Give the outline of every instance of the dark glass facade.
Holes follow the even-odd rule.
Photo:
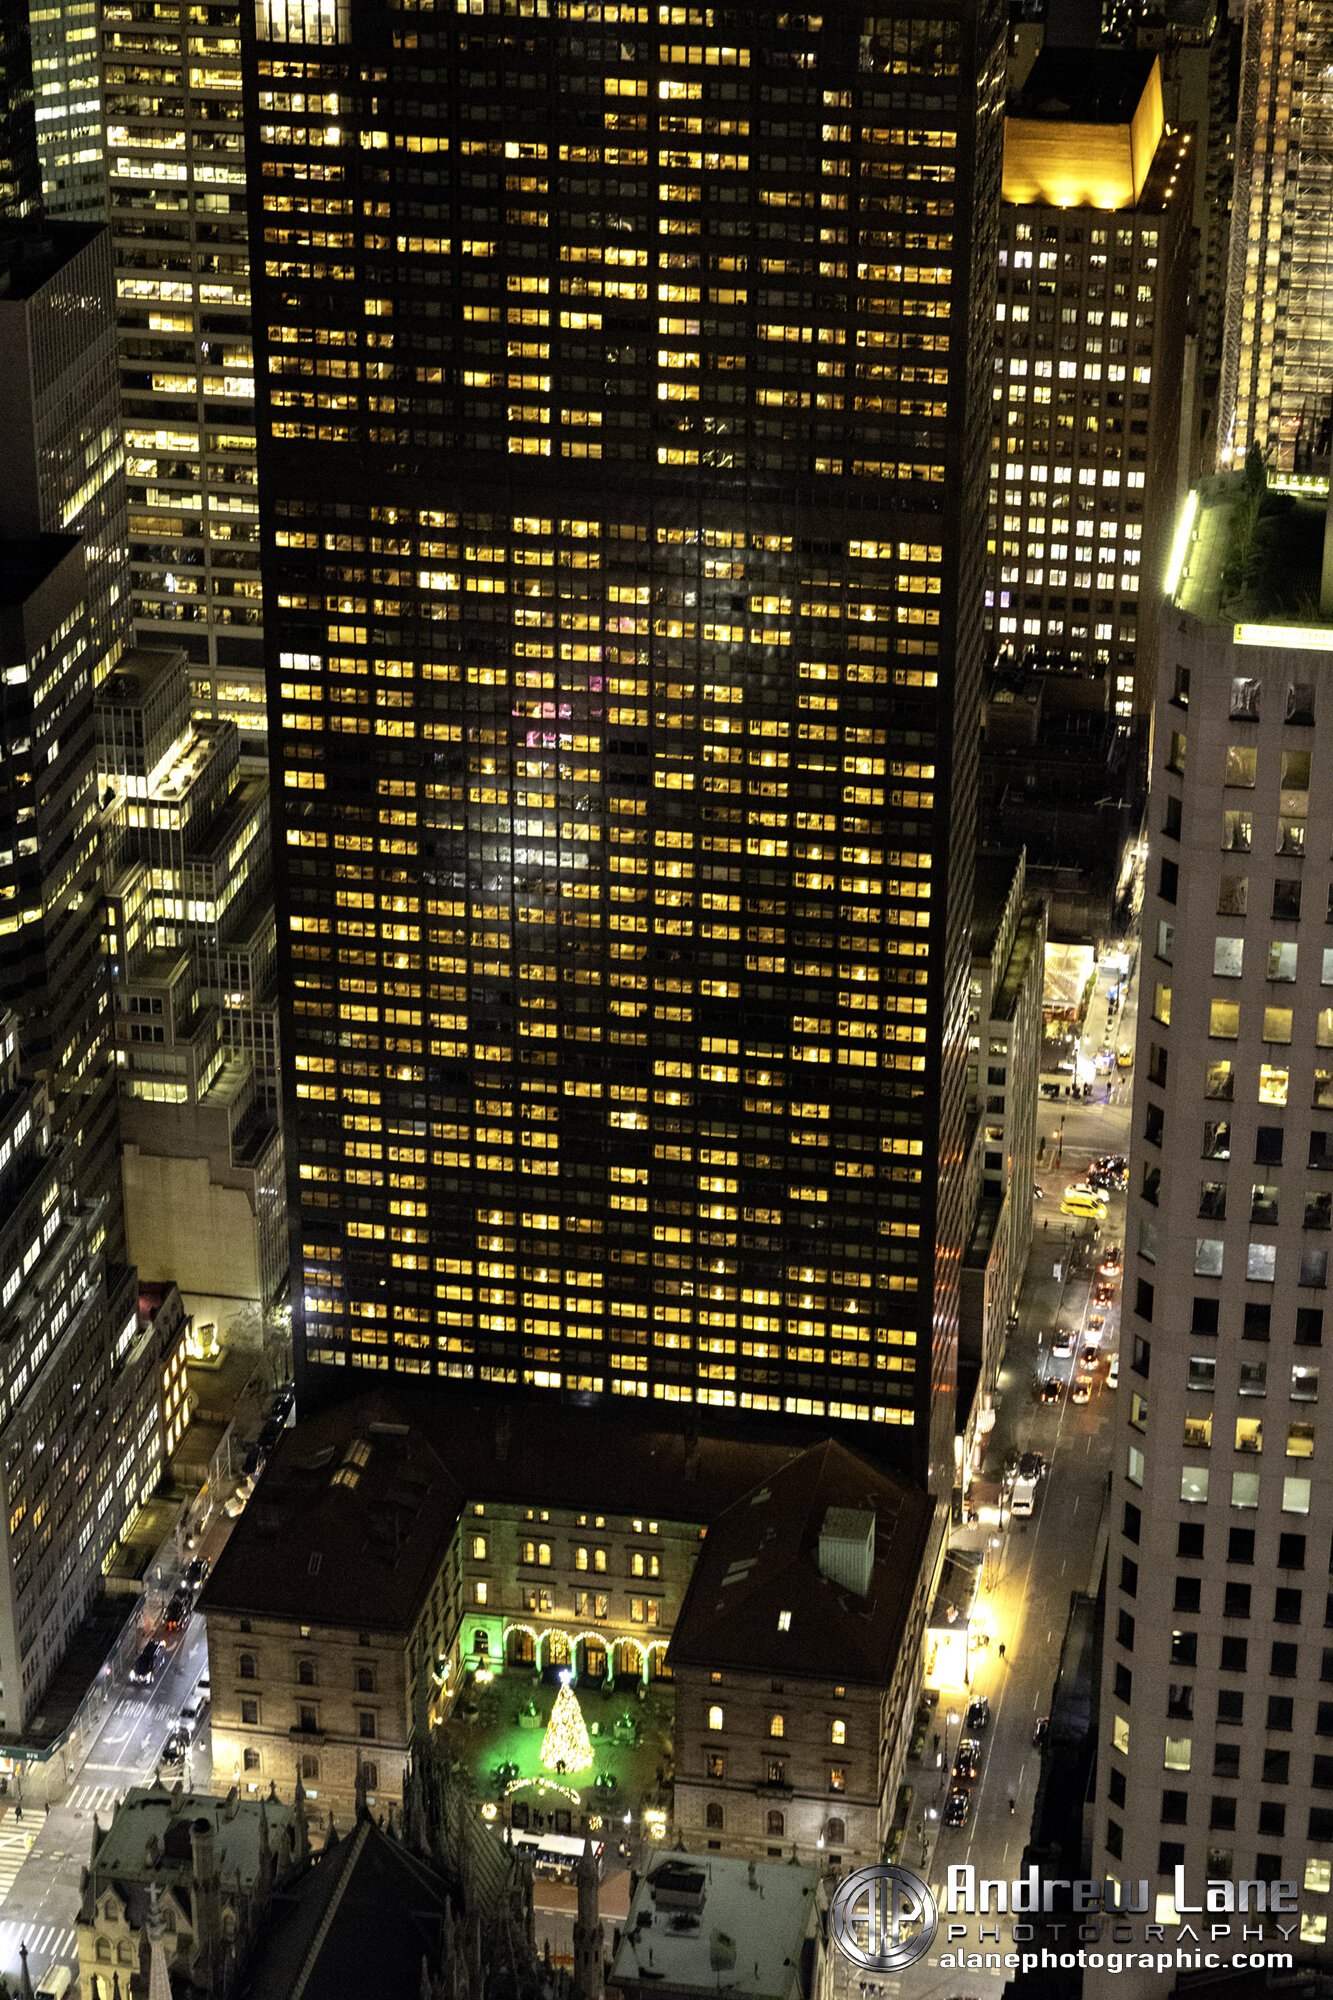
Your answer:
[[[823,15],[537,1],[453,11],[262,0],[245,55],[266,639],[276,804],[297,1348],[308,1371],[364,1368],[579,1397],[623,1397],[867,1425],[877,1447],[947,1490],[952,1474],[970,895],[1002,80],[1000,15],[986,4]]]

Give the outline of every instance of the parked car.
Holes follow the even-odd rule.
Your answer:
[[[225,1502],[223,1511],[228,1518],[235,1519],[243,1512],[250,1495],[248,1490],[239,1490]]]
[[[198,1725],[209,1705],[209,1696],[204,1690],[206,1684],[201,1682],[195,1689],[180,1711],[180,1723],[191,1731]]]
[[[970,1814],[971,1796],[967,1790],[957,1789],[950,1792],[943,1810],[943,1823],[945,1827],[960,1828],[966,1824]]]
[[[1050,1717],[1047,1715],[1040,1718],[1034,1727],[1033,1741],[1034,1747],[1041,1748],[1045,1745],[1049,1731]]]
[[[211,1571],[211,1563],[206,1557],[198,1556],[193,1559],[184,1571],[182,1581],[184,1586],[195,1592],[200,1589]]]
[[[152,1639],[145,1644],[130,1670],[128,1678],[132,1685],[152,1685],[165,1657],[165,1648],[161,1641]]]
[[[1112,1355],[1108,1372],[1108,1388],[1112,1390],[1117,1389],[1119,1376],[1119,1356],[1118,1352]]]
[[[284,1427],[283,1423],[274,1418],[270,1418],[261,1429],[258,1441],[258,1449],[266,1455],[271,1452],[281,1438]]]
[[[259,1444],[257,1443],[249,1449],[243,1462],[242,1471],[242,1477],[253,1484],[259,1473],[264,1463],[264,1454]]]
[[[170,1632],[175,1632],[183,1629],[188,1623],[192,1613],[193,1606],[191,1594],[183,1588],[175,1593],[168,1604],[165,1616],[165,1627]]]
[[[988,1728],[990,1717],[988,1696],[979,1696],[970,1703],[965,1718],[965,1729],[970,1734],[976,1734]]]
[[[982,1747],[979,1738],[964,1736],[960,1741],[956,1758],[952,1768],[952,1776],[955,1787],[974,1783],[980,1772]]]
[[[295,1393],[291,1387],[285,1387],[276,1394],[270,1407],[270,1417],[274,1420],[284,1423],[292,1407]]]
[[[174,1765],[183,1763],[189,1747],[189,1736],[186,1730],[177,1725],[168,1734],[160,1751],[158,1761],[163,1764]]]

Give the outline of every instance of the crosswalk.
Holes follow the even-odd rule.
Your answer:
[[[0,1923],[0,1970],[17,1974],[19,1967],[19,1945],[26,1944],[35,1975],[36,1961],[47,1963],[57,1960],[74,1961],[78,1942],[73,1926],[25,1924],[3,1919]]]
[[[79,1784],[73,1788],[66,1803],[69,1807],[89,1817],[96,1813],[105,1825],[109,1821],[123,1792],[123,1787],[86,1784]]]
[[[7,1897],[31,1848],[33,1834],[19,1830],[0,1833],[0,1904]]]

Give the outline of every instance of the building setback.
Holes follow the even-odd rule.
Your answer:
[[[1320,1384],[1333,1198],[1333,952],[1328,945],[1333,841],[1333,605],[1320,603],[1327,497],[1270,490],[1262,507],[1237,474],[1206,482],[1189,501],[1170,584],[1155,716],[1124,1286],[1123,1367],[1118,1405],[1092,1873],[1151,1877],[1150,1894],[1169,1897],[1175,1865],[1204,1876],[1300,1881],[1300,1941],[1325,1946],[1333,1859],[1333,1656],[1326,1631],[1333,1494]]]
[[[964,1093],[986,383],[967,363],[968,330],[992,315],[1002,62],[999,13],[988,5],[814,17],[760,10],[726,28],[631,7],[603,34],[564,0],[515,22],[500,11],[414,18],[347,1],[307,14],[275,4],[243,24],[254,287],[266,631],[284,965],[297,1348],[306,1377],[355,1366],[582,1399],[616,1396],[874,1425],[880,1449],[948,1487],[963,1212]]]
[[[96,703],[97,751],[102,804],[107,947],[113,980],[126,1224],[131,1256],[145,1271],[172,1273],[188,1295],[224,1313],[242,1301],[267,1307],[286,1284],[281,1135],[277,1125],[277,1014],[267,775],[241,763],[239,731],[232,721],[191,720],[188,670],[183,653],[131,651],[103,685]]]
[[[1148,714],[1154,685],[1158,588],[1175,511],[1191,245],[1192,135],[1165,129],[1159,63],[1150,53],[1043,48],[1006,121],[990,499],[992,627],[1001,650],[1102,666],[1114,679],[1114,711],[1124,723]]]

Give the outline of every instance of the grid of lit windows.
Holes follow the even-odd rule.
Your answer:
[[[269,689],[284,776],[305,1335],[310,1360],[928,1429],[932,1293],[943,1329],[954,1312],[961,1198],[939,1166],[960,1159],[966,965],[956,873],[970,844],[970,791],[952,829],[945,783],[972,755],[967,714],[981,631],[954,588],[965,538],[978,530],[984,385],[965,382],[959,331],[994,274],[992,244],[971,255],[952,229],[957,191],[996,174],[1000,69],[995,21],[876,20],[851,56],[810,16],[770,17],[752,46],[724,46],[700,12],[679,44],[664,37],[680,9],[592,9],[616,30],[590,33],[581,7],[534,16],[545,75],[520,73],[502,13],[386,15],[381,46],[257,47],[250,145],[264,195],[259,374],[278,638]],[[981,155],[972,150],[978,31],[984,40]],[[558,132],[534,113],[533,91],[561,100]]]
[[[1291,0],[1262,0],[1246,11],[1236,143],[1236,173],[1219,420],[1219,462],[1240,465],[1251,444],[1258,444],[1276,468],[1310,470],[1312,457],[1327,457],[1331,419],[1327,272],[1333,220],[1323,142],[1333,111],[1333,85],[1328,58],[1333,39],[1333,11],[1325,0],[1295,6]]]
[[[192,664],[192,705],[196,715],[233,720],[251,742],[262,742],[266,719],[262,667],[248,247],[242,129],[239,7],[230,1],[203,7],[130,0],[104,9],[102,29],[110,218],[115,246],[136,631],[143,642],[184,646]]]
[[[1164,567],[1174,491],[1188,249],[1189,141],[1165,137],[1136,209],[1116,211],[1005,206],[1001,213],[1000,289],[992,384],[989,618],[999,649],[1103,667],[1115,675],[1115,711],[1123,720],[1148,711],[1155,672],[1156,584]]]

